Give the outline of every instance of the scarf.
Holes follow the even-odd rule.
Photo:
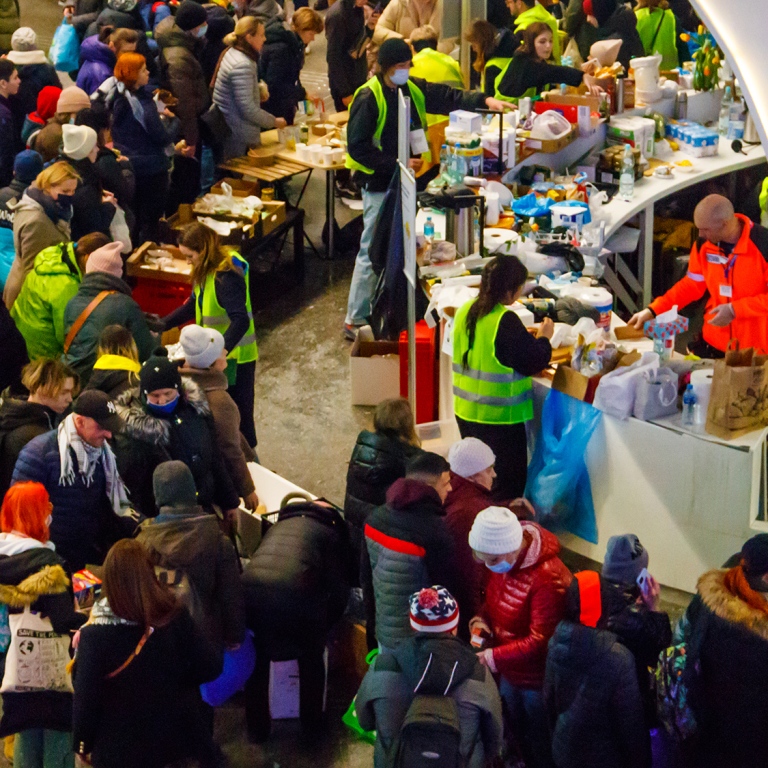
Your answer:
[[[134,117],[139,123],[145,131],[147,130],[144,111],[143,107],[139,99],[127,88],[123,82],[117,80],[116,87],[117,92],[125,97],[131,108]]]
[[[115,457],[107,442],[99,449],[85,443],[77,432],[74,421],[74,414],[70,414],[58,427],[58,441],[61,469],[58,485],[74,485],[77,479],[72,455],[74,451],[80,476],[86,486],[90,487],[97,464],[101,461],[106,477],[106,492],[113,510],[117,516],[123,516],[129,512],[129,504],[123,482],[117,470]]]
[[[758,592],[750,587],[743,569],[740,565],[727,571],[724,578],[724,585],[727,590],[744,601],[751,607],[767,615],[768,615],[768,601]]]
[[[26,191],[27,195],[41,206],[48,217],[55,225],[59,220],[70,221],[72,217],[72,207],[70,203],[62,204],[52,198],[47,194],[35,186],[29,186]]]
[[[89,619],[88,624],[105,625],[120,625],[137,626],[137,622],[131,621],[118,616],[113,612],[105,596],[94,603]]]

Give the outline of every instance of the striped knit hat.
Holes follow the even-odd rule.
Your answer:
[[[419,632],[442,633],[451,631],[458,626],[459,618],[459,609],[455,598],[442,586],[436,585],[430,588],[425,588],[412,594],[409,599],[410,611],[410,623],[413,629]]]

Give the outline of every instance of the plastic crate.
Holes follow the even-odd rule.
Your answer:
[[[191,294],[192,286],[188,283],[178,283],[165,280],[159,280],[138,277],[132,296],[139,306],[144,312],[155,313],[162,317],[172,312],[184,303]]]

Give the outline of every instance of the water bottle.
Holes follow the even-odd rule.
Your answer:
[[[427,216],[424,224],[423,233],[427,241],[431,243],[434,239],[435,231],[434,223],[431,216]]]
[[[696,408],[697,398],[693,388],[693,385],[689,383],[686,388],[683,398],[682,425],[690,427],[695,425]]]
[[[731,106],[733,102],[730,86],[726,86],[724,94],[722,99],[718,122],[718,133],[722,136],[726,136],[728,132],[728,128],[731,117]]]
[[[634,194],[635,168],[634,157],[631,146],[628,144],[625,146],[620,177],[619,194],[620,198],[626,201],[631,200]]]
[[[450,152],[447,144],[443,144],[440,153],[440,169],[439,173],[441,181],[449,181]]]

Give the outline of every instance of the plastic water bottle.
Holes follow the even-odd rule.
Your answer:
[[[724,94],[722,99],[718,122],[718,133],[722,136],[726,136],[728,132],[729,123],[731,119],[731,108],[733,101],[730,86],[726,86]]]
[[[619,194],[620,198],[627,201],[632,199],[634,193],[635,173],[635,168],[634,157],[631,146],[628,144],[625,146],[620,177]]]
[[[431,216],[427,216],[424,224],[423,233],[428,242],[432,242],[435,234],[435,230],[434,223]]]
[[[449,181],[450,152],[447,144],[443,144],[440,153],[440,169],[439,173],[441,181]]]
[[[693,385],[689,383],[686,388],[683,398],[682,425],[690,427],[694,426],[695,422],[697,397],[693,389]]]

